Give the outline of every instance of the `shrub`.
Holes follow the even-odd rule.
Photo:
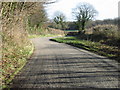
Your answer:
[[[118,32],[118,27],[116,25],[112,25],[108,24],[109,25],[98,25],[89,29],[86,30],[86,33],[89,37],[90,35],[89,40],[97,41],[101,41],[99,42],[107,44],[112,45],[119,46],[120,34],[119,30]],[[89,33],[90,30],[91,33]]]
[[[20,2],[2,2],[1,7],[2,19],[1,17],[2,23],[2,33],[0,33],[2,37],[2,75],[0,75],[1,78],[0,79],[2,79],[2,84],[3,86],[8,84],[12,77],[17,71],[20,68],[26,63],[26,59],[31,51],[33,47],[28,38],[27,24],[27,15],[28,17],[30,13],[33,13],[30,8],[35,9],[36,7],[36,3]],[[27,12],[28,11],[30,12]]]

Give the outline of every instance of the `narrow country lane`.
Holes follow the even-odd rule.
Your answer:
[[[12,88],[118,88],[119,83],[118,76],[119,75],[118,68],[118,64],[116,61],[107,59],[107,58],[97,55],[87,51],[70,46],[65,44],[55,42],[48,40],[51,38],[34,38],[36,39],[32,39],[32,40],[35,45],[35,49],[34,53],[28,62],[18,75],[16,76],[11,85]]]

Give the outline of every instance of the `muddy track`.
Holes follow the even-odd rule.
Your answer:
[[[18,75],[15,78],[12,82],[11,86],[9,87],[14,88],[118,88],[119,83],[118,76],[119,75],[118,68],[118,64],[116,61],[107,59],[107,58],[97,55],[87,51],[70,46],[65,44],[55,42],[48,40],[51,38],[34,38],[36,39],[32,39],[32,40],[35,45],[35,49],[34,53],[30,59],[29,58],[28,62]]]

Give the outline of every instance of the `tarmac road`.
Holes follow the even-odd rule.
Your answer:
[[[85,50],[76,48],[66,44],[54,42],[49,40],[51,38],[34,38],[32,40],[35,45],[35,50],[32,56],[28,61],[28,62],[18,75],[16,76],[11,85],[12,88],[119,88],[119,83],[118,74],[119,76],[118,67],[118,63],[114,60],[107,59],[106,57],[100,56]]]

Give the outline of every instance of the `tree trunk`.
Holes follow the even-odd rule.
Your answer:
[[[79,24],[79,30],[78,34],[84,34],[85,25],[85,21],[82,21],[80,26]]]
[[[85,21],[82,21],[82,30],[86,29],[85,28]]]

